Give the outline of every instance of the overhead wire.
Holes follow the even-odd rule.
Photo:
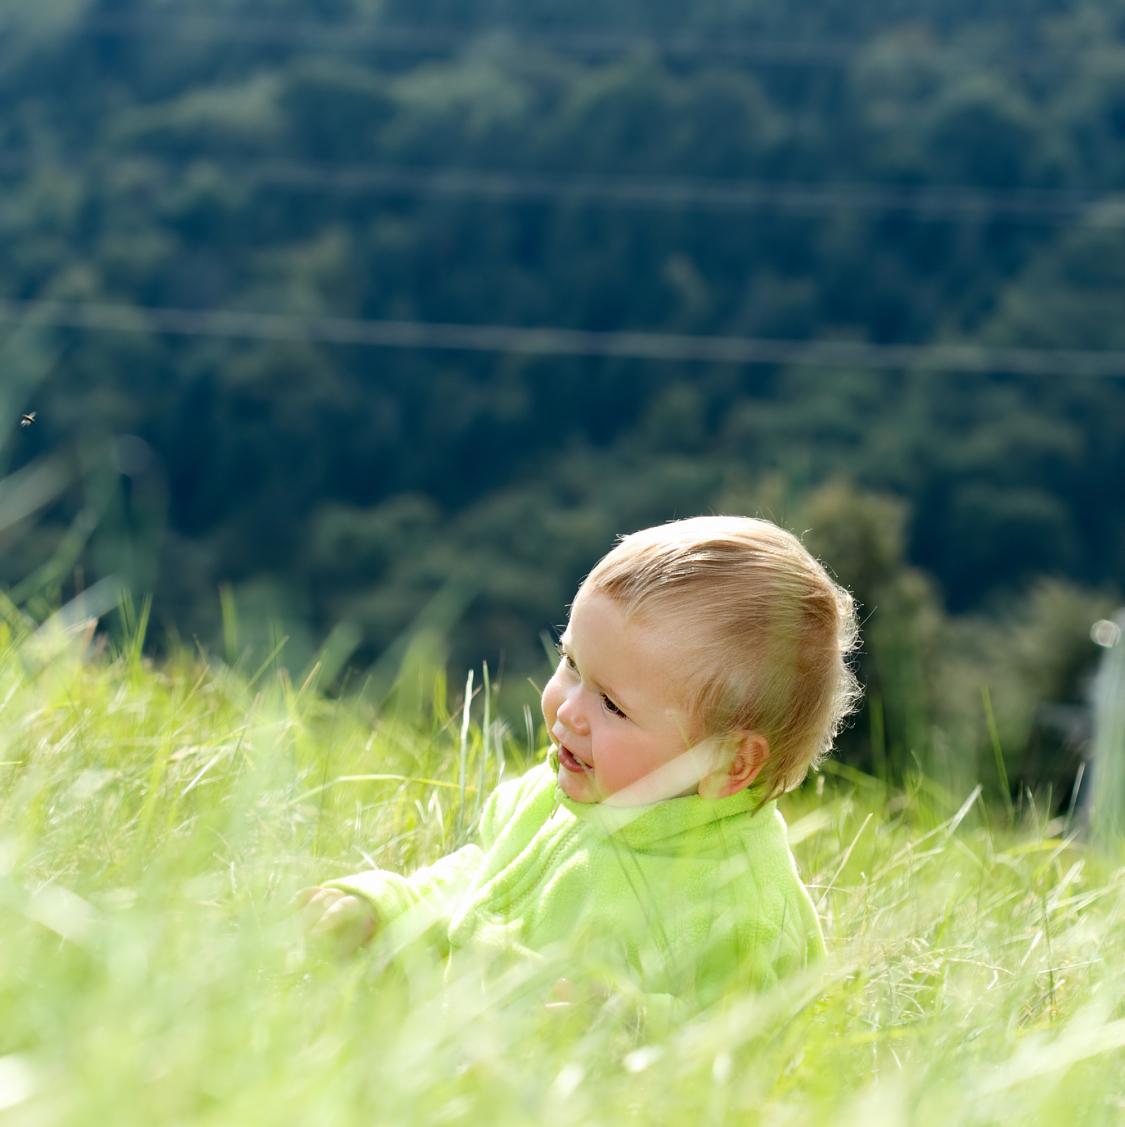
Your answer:
[[[645,331],[590,331],[554,325],[518,326],[331,317],[216,309],[191,309],[80,302],[0,300],[0,321],[31,327],[316,343],[402,349],[633,359],[646,361],[746,365],[807,365],[831,368],[921,369],[982,374],[997,373],[1034,376],[1115,377],[1125,375],[1125,350],[1092,350],[1023,348],[969,344],[903,344],[842,340],[794,340],[733,336],[675,334]]]
[[[171,37],[215,35],[227,42],[353,53],[359,51],[389,54],[452,54],[484,39],[517,42],[522,49],[541,47],[563,54],[598,57],[642,50],[680,59],[717,59],[789,66],[839,67],[865,48],[865,42],[832,37],[813,39],[785,39],[739,33],[695,35],[661,29],[554,28],[546,29],[512,23],[474,24],[383,25],[376,22],[338,22],[221,15],[166,7],[158,11],[98,12],[84,14],[72,29],[78,35],[114,37]],[[998,56],[1022,66],[1068,58],[1085,63],[1094,55],[1119,54],[1125,44],[1104,41],[1061,47],[1057,44],[1006,44],[997,50],[977,53],[961,44],[940,44],[915,34],[903,43],[930,54],[946,50],[949,64],[959,68],[993,63]]]
[[[911,186],[853,183],[800,184],[759,181],[584,174],[580,175],[446,167],[424,169],[365,163],[334,165],[238,159],[238,175],[263,183],[307,190],[362,191],[387,195],[460,195],[511,201],[566,201],[607,205],[725,211],[756,208],[811,214],[832,210],[901,212],[936,221],[958,218],[995,218],[1113,228],[1125,226],[1125,212],[1097,206],[1113,200],[1112,193],[1059,189],[988,190],[954,185]],[[704,39],[594,30],[545,32],[518,26],[460,25],[394,26],[222,15],[164,7],[160,11],[88,12],[74,28],[80,34],[167,36],[173,26],[177,33],[218,34],[241,42],[403,50],[460,49],[471,39],[492,36],[559,48],[619,51],[639,44],[673,52],[738,54],[790,62],[843,61],[865,44],[846,40],[788,41],[732,37]],[[1034,49],[1005,47],[1005,55],[1024,59],[1060,55],[1059,46]],[[0,154],[0,168],[18,171],[28,160],[19,154]],[[940,48],[932,42],[910,40],[911,47],[933,54]],[[144,154],[142,160],[180,165],[178,161]],[[1104,43],[1098,49],[1125,52],[1125,44]]]
[[[990,190],[954,185],[902,186],[831,181],[822,184],[660,176],[631,177],[614,174],[559,174],[517,170],[492,170],[443,166],[425,168],[367,163],[320,164],[305,162],[223,158],[201,153],[191,158],[171,158],[161,154],[131,153],[101,157],[86,168],[143,172],[153,169],[181,175],[193,165],[219,167],[225,175],[249,182],[309,191],[360,192],[392,197],[471,197],[522,203],[565,203],[632,208],[666,208],[695,212],[726,212],[761,209],[807,214],[840,211],[907,213],[923,220],[941,221],[998,219],[1107,228],[1125,228],[1125,194],[1071,189]],[[0,154],[0,171],[29,173],[53,164],[22,154]],[[75,169],[73,154],[64,167]]]
[[[827,367],[930,368],[955,371],[1110,376],[1125,374],[1125,352],[1110,350],[1058,350],[957,345],[909,345],[852,341],[801,341],[623,331],[593,332],[554,326],[527,327],[319,317],[213,309],[201,310],[125,306],[91,302],[0,301],[0,321],[94,331],[130,331],[374,346],[584,356],[614,356],[664,361],[764,364],[812,363]],[[368,164],[332,166],[285,162],[239,162],[239,172],[265,182],[299,187],[397,194],[473,195],[506,200],[554,200],[706,210],[733,210],[760,207],[810,212],[838,209],[908,212],[926,218],[999,216],[1110,227],[1125,226],[1123,209],[1099,207],[1114,197],[1078,191],[986,191],[956,187],[907,187],[855,184],[798,185],[657,177],[573,176],[450,168],[425,170]],[[693,57],[711,56],[791,63],[839,65],[863,46],[839,40],[787,41],[730,37],[718,40],[594,32],[532,32],[518,28],[333,26],[302,21],[250,20],[166,10],[160,13],[95,13],[82,18],[80,33],[115,35],[168,35],[170,15],[179,33],[219,34],[245,43],[417,52],[457,50],[485,35],[517,37],[521,43],[559,50],[600,53],[638,47]],[[1045,52],[1021,50],[1009,55],[1021,62],[1044,58]]]
[[[323,21],[289,20],[220,16],[186,10],[170,14],[178,34],[201,36],[220,33],[225,40],[267,46],[290,46],[347,52],[368,51],[397,54],[449,54],[482,39],[517,39],[522,45],[547,47],[564,54],[615,54],[640,48],[680,56],[716,56],[757,61],[838,66],[854,54],[859,45],[846,40],[784,40],[737,37],[724,38],[639,34],[635,31],[537,29],[510,24],[398,26],[356,22],[332,24]],[[87,35],[133,37],[168,36],[170,13],[136,12],[119,13],[98,12],[85,15],[74,30]]]

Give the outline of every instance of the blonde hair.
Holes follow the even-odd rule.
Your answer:
[[[844,718],[856,707],[862,691],[847,661],[859,642],[854,600],[792,534],[765,520],[731,516],[710,516],[676,521],[627,535],[590,571],[580,590],[612,597],[627,615],[681,631],[686,676],[683,706],[704,735],[726,735],[744,731],[759,731],[769,741],[769,754],[758,780],[765,786],[765,801],[798,785],[830,749]]]

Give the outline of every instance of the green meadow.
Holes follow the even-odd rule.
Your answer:
[[[0,1124],[713,1124],[1110,1124],[1125,1121],[1125,871],[1122,856],[1092,849],[1076,816],[1049,816],[1031,797],[1009,805],[972,788],[952,793],[918,774],[893,787],[836,762],[782,803],[802,871],[820,905],[831,953],[828,963],[765,996],[741,996],[659,1032],[646,1028],[626,999],[548,1007],[551,982],[582,961],[577,951],[547,969],[512,966],[485,981],[470,970],[453,977],[415,952],[371,949],[349,960],[307,943],[291,899],[303,885],[369,865],[410,869],[468,840],[488,789],[541,753],[536,714],[498,715],[492,686],[449,684],[415,651],[407,651],[396,676],[329,692],[329,669],[316,664],[302,676],[183,651],[154,666],[133,642],[108,645],[85,630],[34,626],[9,607],[0,617]]]

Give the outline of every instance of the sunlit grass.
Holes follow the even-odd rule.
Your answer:
[[[841,765],[784,803],[801,867],[823,911],[832,956],[827,966],[766,996],[739,998],[655,1037],[617,1010],[547,1010],[544,968],[508,967],[482,987],[472,968],[453,977],[415,951],[390,962],[380,950],[343,964],[305,946],[289,899],[302,885],[369,865],[409,869],[466,841],[487,790],[534,758],[520,718],[515,737],[476,694],[469,711],[448,703],[444,681],[407,660],[398,690],[376,704],[362,691],[335,701],[320,691],[315,670],[302,685],[271,668],[240,670],[185,654],[153,669],[133,646],[91,657],[83,631],[36,633],[9,608],[0,623],[0,1110],[15,1123],[686,1123],[869,1124],[1116,1123],[1125,1118],[1125,874],[1116,858],[1088,849],[1065,821],[988,804],[977,794],[946,794],[922,778],[895,792]]]

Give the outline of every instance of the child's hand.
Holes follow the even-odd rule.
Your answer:
[[[577,983],[563,976],[554,983],[545,1004],[548,1010],[566,1011],[579,1006],[588,1007],[599,1007],[612,997],[610,990],[603,984],[592,982]]]
[[[378,919],[374,908],[364,900],[337,889],[317,886],[300,890],[293,903],[305,913],[307,931],[311,939],[327,944],[339,955],[351,954],[371,940],[377,928]]]

